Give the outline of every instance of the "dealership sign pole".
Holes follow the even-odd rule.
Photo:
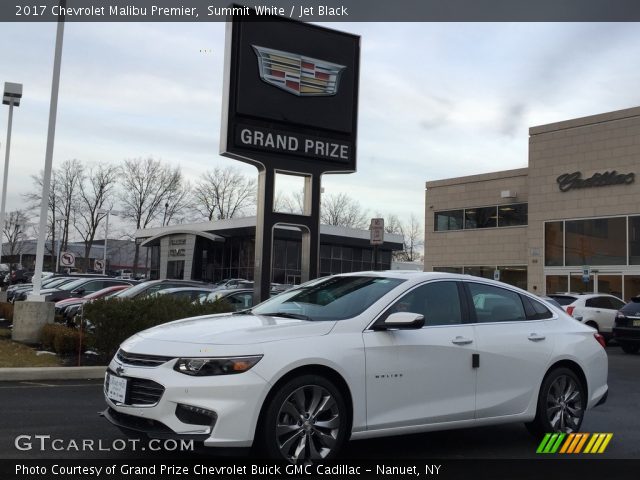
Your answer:
[[[294,226],[302,230],[302,282],[319,275],[320,209],[321,176],[326,173],[352,173],[356,171],[357,110],[360,44],[358,36],[274,16],[258,15],[252,10],[238,10],[239,14],[227,21],[221,141],[221,154],[256,166],[259,172],[254,271],[254,298],[259,302],[269,297],[271,277],[273,234],[278,225]],[[274,211],[275,178],[278,173],[301,176],[305,183],[303,213],[298,215]]]

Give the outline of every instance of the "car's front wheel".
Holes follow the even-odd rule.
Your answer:
[[[340,449],[347,437],[348,417],[344,399],[339,389],[329,380],[321,376],[313,375],[304,375],[293,379],[284,384],[271,399],[267,407],[261,434],[264,448],[269,457],[276,459],[284,459],[292,463],[303,463],[315,460],[324,460],[334,457]]]
[[[535,434],[554,432],[570,433],[579,431],[583,419],[586,406],[586,400],[585,389],[580,380],[572,370],[563,367],[552,370],[545,378],[541,386],[538,400],[536,417],[533,422],[527,424],[528,429]]]

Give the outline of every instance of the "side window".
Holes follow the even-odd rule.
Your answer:
[[[595,308],[602,308],[598,301],[600,299],[597,297],[593,297],[595,298],[590,298],[585,301],[585,305],[586,307]]]
[[[425,326],[446,325],[458,324],[462,323],[462,318],[460,301],[457,286],[455,282],[443,281],[445,282],[431,282],[416,288],[403,296],[392,305],[385,314],[385,318],[392,313],[403,311],[417,313],[423,315],[425,320]]]
[[[244,293],[242,294],[238,294],[229,296],[234,299],[234,303],[237,309],[244,309],[252,307],[252,293]]]
[[[489,285],[478,283],[471,282],[467,283],[474,305],[477,321],[482,323],[495,322],[522,321],[527,319],[522,301],[519,294],[505,289]]]
[[[550,318],[553,316],[552,312],[543,304],[535,300],[528,297],[522,295],[521,298],[523,302],[525,308],[526,316],[528,320],[538,320]]]
[[[612,307],[613,309],[618,310],[622,309],[625,305],[625,303],[621,301],[616,298],[609,298],[610,303],[611,301]]]
[[[94,293],[95,292],[103,288],[103,282],[102,280],[99,280],[95,281],[87,282],[83,287],[85,290],[84,294]]]

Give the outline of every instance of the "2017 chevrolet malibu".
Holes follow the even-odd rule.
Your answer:
[[[334,457],[346,440],[511,422],[524,422],[535,432],[578,432],[586,411],[607,400],[607,358],[602,337],[593,329],[575,321],[530,293],[499,282],[461,275],[417,272],[363,272],[334,276],[312,281],[274,297],[247,311],[180,320],[143,331],[125,341],[110,364],[105,378],[106,418],[124,430],[141,432],[151,437],[196,439],[208,446],[241,447],[260,445],[269,456],[295,462]]]

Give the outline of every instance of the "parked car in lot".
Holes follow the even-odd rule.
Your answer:
[[[57,302],[63,299],[74,297],[84,297],[89,294],[110,286],[125,285],[135,285],[137,282],[133,280],[126,280],[114,279],[106,277],[98,277],[94,278],[80,278],[73,281],[54,288],[47,288],[40,291],[41,295],[45,296],[45,301]]]
[[[613,337],[625,353],[633,354],[640,352],[640,297],[633,297],[630,302],[620,309],[616,316],[615,323],[613,330]]]
[[[19,284],[13,285],[7,288],[7,298],[10,303],[16,300],[25,300],[28,294],[32,292],[34,284],[28,283],[26,284]],[[55,288],[71,282],[77,280],[77,277],[55,276],[50,276],[50,277],[43,279],[41,285],[42,288]]]
[[[235,311],[245,310],[252,307],[253,303],[253,289],[237,288],[232,288],[230,289],[219,289],[205,295],[200,296],[198,300],[201,302],[210,301],[208,302],[225,301],[231,304]]]
[[[179,320],[143,331],[125,340],[110,363],[105,377],[106,419],[126,431],[155,436],[196,439],[210,446],[261,447],[268,456],[293,463],[334,457],[349,438],[355,439],[512,422],[525,422],[533,432],[578,432],[586,411],[607,400],[607,359],[602,336],[526,291],[487,279],[446,273],[389,271],[345,274],[318,279],[284,292],[247,311]]]
[[[74,297],[61,300],[55,303],[55,315],[60,316],[63,321],[67,322],[71,322],[75,316],[79,313],[84,303],[98,299],[108,297],[116,293],[131,287],[131,285],[112,285],[82,297]]]
[[[617,312],[626,304],[621,299],[612,295],[599,293],[593,293],[591,294],[549,294],[548,296],[558,301],[562,304],[568,314],[585,324],[594,328],[605,337],[606,341],[612,337],[612,330]],[[566,304],[566,298],[573,298],[572,302]]]
[[[169,288],[157,291],[154,295],[168,296],[179,299],[187,299],[191,301],[197,300],[199,298],[203,295],[206,295],[214,291],[214,286],[206,287],[198,287],[192,286],[190,287],[185,287]]]
[[[187,280],[169,279],[165,279],[161,280],[152,280],[143,282],[123,292],[114,295],[114,298],[142,298],[168,288],[190,287],[213,288],[213,285],[204,282]]]

